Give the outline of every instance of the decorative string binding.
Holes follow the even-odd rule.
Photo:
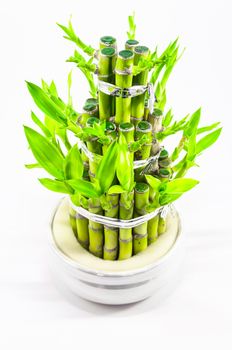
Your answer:
[[[142,160],[138,160],[133,162],[133,168],[136,169],[142,167],[148,166],[150,165],[157,160],[158,160],[160,154],[163,148],[161,145],[160,149],[157,154],[149,157],[149,158]],[[78,148],[82,150],[88,158],[92,161],[100,162],[100,161],[102,157],[103,156],[90,152],[84,142],[78,138],[77,137]]]
[[[154,96],[154,92],[153,85],[149,83],[146,85],[136,85],[129,88],[122,88],[110,83],[100,80],[98,82],[98,90],[108,95],[115,96],[115,97],[128,98],[135,97],[144,93],[147,91],[149,96],[148,105],[150,111],[152,114],[155,99]]]
[[[119,228],[131,228],[136,227],[150,220],[158,215],[159,215],[163,218],[166,218],[167,214],[172,210],[172,205],[168,204],[164,206],[158,208],[152,212],[139,217],[127,220],[125,220],[114,218],[107,217],[102,215],[94,214],[83,208],[75,205],[72,202],[69,197],[69,201],[71,206],[76,212],[76,217],[80,217],[77,215],[80,215],[91,221],[101,224],[105,226]]]

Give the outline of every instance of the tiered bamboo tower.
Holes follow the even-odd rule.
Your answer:
[[[166,231],[166,221],[161,208],[171,203],[197,184],[196,180],[183,178],[189,168],[195,165],[195,157],[217,140],[221,130],[220,128],[208,134],[200,140],[196,140],[197,135],[214,129],[218,123],[199,129],[200,109],[179,121],[174,121],[171,109],[164,115],[166,100],[166,84],[172,70],[179,58],[178,40],[172,41],[160,56],[156,50],[152,51],[135,37],[135,28],[134,17],[130,15],[128,38],[123,49],[118,51],[117,40],[111,36],[100,37],[98,50],[86,45],[75,33],[70,21],[68,27],[60,25],[69,40],[74,42],[89,58],[85,58],[78,50],[68,61],[76,64],[86,77],[89,84],[91,97],[86,98],[81,114],[74,110],[70,93],[71,75],[69,75],[69,96],[67,104],[62,101],[57,92],[54,81],[50,86],[43,81],[42,89],[32,83],[28,83],[29,90],[37,105],[46,114],[44,123],[33,114],[31,119],[43,130],[44,136],[25,126],[27,140],[38,163],[27,167],[43,167],[54,179],[40,179],[41,183],[50,190],[69,194],[70,200],[70,223],[77,239],[82,246],[97,257],[107,260],[120,260],[127,259],[143,251]],[[126,221],[142,217],[156,210],[158,214],[136,226],[127,227],[114,225],[112,219]],[[168,153],[162,144],[165,138],[178,132],[183,132],[180,141],[172,153]],[[77,137],[75,144],[71,146],[68,137],[71,132]],[[107,222],[95,219],[105,217]],[[58,139],[62,142],[66,150],[62,148]],[[179,160],[184,151],[185,155]]]

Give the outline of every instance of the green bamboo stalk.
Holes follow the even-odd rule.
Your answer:
[[[98,72],[98,76],[99,80],[104,81],[110,83],[114,83],[114,71],[116,59],[116,52],[115,48],[111,47],[105,47],[107,48],[103,48],[100,52],[99,59]],[[99,92],[99,115],[101,120],[109,120],[114,114],[114,97],[106,94],[100,91]]]
[[[83,127],[87,126],[86,125],[87,120],[91,117],[98,117],[98,106],[94,103],[86,103],[83,108],[83,112],[82,113],[78,119],[78,123]]]
[[[119,126],[119,133],[122,133],[125,137],[128,145],[134,141],[134,131],[135,129],[133,124],[128,122],[123,122],[125,123],[120,123]]]
[[[159,168],[158,172],[158,176],[161,181],[164,182],[171,177],[171,171],[169,169],[165,168]]]
[[[148,118],[150,111],[148,104],[148,98],[147,100],[145,96],[144,109],[144,115],[143,120],[147,121],[148,119]]]
[[[104,36],[100,38],[99,46],[101,51],[103,48],[107,48],[111,47],[115,49],[116,51],[117,47],[117,43],[115,38],[111,36]]]
[[[148,245],[149,245],[156,241],[158,237],[158,230],[159,218],[159,214],[148,221],[147,233],[148,231]],[[154,188],[150,187],[149,194],[149,199],[151,203],[154,203],[157,193]],[[157,202],[157,207],[159,206],[158,203],[158,199]]]
[[[152,137],[152,127],[150,123],[146,121],[140,121],[136,127],[135,139],[136,141],[141,139],[144,135],[146,135],[148,139],[148,143],[144,144],[139,150],[135,152],[135,159],[138,160],[147,159],[150,155],[151,149],[152,143],[151,145]]]
[[[170,157],[169,159],[169,155],[167,151],[168,150],[163,149],[160,153],[159,157],[158,162],[160,168],[168,168],[170,166],[171,162]]]
[[[134,56],[133,52],[129,50],[123,50],[118,53],[118,56],[116,61],[115,74],[115,82],[117,86],[123,89],[125,88],[129,88],[132,86],[132,82],[133,78],[132,71]],[[122,98],[124,97],[116,97],[116,107],[115,124],[119,124],[123,122],[130,122],[131,110],[131,97]]]
[[[143,119],[145,110],[145,93],[144,93],[132,98],[131,105],[131,118],[134,124],[136,125]],[[139,62],[141,58],[147,57],[149,55],[149,51],[148,47],[144,46],[136,46],[134,50],[134,65],[138,65]],[[133,77],[133,85],[147,85],[148,79],[148,73],[149,73],[148,69],[147,69]]]
[[[134,51],[135,49],[139,44],[139,42],[137,40],[133,39],[128,39],[125,44],[125,49],[128,50]]]
[[[118,255],[118,228],[117,228],[110,226],[104,226],[104,260],[116,260]],[[105,216],[108,217],[114,218],[118,218],[119,207],[118,202],[119,204],[119,196],[118,194],[114,194],[108,195],[107,193],[106,198],[106,199],[109,204],[110,208],[106,210],[105,211]]]
[[[116,139],[117,135],[116,125],[114,123],[107,121],[106,123],[105,134],[110,137],[112,141]],[[103,155],[105,154],[109,146],[109,144],[104,144],[102,147],[102,151]]]
[[[98,155],[102,155],[102,146],[98,141],[98,137],[93,136],[89,136],[88,140],[86,142],[87,147],[89,151],[93,153]],[[98,161],[94,159],[95,160],[90,160],[89,158],[89,175],[91,182],[95,178],[96,172],[98,165]],[[100,121],[96,117],[92,117],[88,119],[86,123],[86,126],[90,127],[95,123],[99,123]]]
[[[89,246],[89,228],[88,230],[89,223],[88,219],[77,213],[76,216],[76,224],[78,236],[78,240],[82,246],[84,248],[88,250]]]
[[[90,105],[88,104],[95,105],[97,108],[94,114],[95,117],[99,117],[99,103],[98,98],[97,98],[89,97],[91,98],[87,98],[84,105]]]
[[[134,131],[135,129],[133,124],[128,122],[124,122],[126,123],[120,123],[119,126],[119,134],[121,134],[122,133],[125,137],[126,141],[129,147],[130,145],[130,144],[134,142]],[[134,154],[135,153],[131,152],[131,157],[133,161],[134,158]]]
[[[136,217],[147,214],[146,213],[146,207],[149,203],[149,186],[145,183],[137,183],[135,187],[135,212],[134,217]],[[134,236],[133,245],[133,249],[134,255],[135,255],[142,251],[146,249],[148,244],[147,229],[148,224],[149,223],[145,222],[144,223],[138,226],[134,227],[133,232],[133,238]]]
[[[148,245],[149,245],[156,241],[158,237],[158,229],[159,219],[159,215],[156,216],[148,221],[148,225],[147,229],[148,233]]]
[[[69,218],[70,224],[72,228],[72,230],[76,238],[78,238],[77,226],[76,221],[76,212],[70,205],[69,210]]]
[[[89,220],[89,251],[96,256],[100,258],[103,258],[103,254],[104,234],[104,230],[103,225],[102,225],[91,220]],[[100,200],[97,198],[93,198],[89,200],[89,211],[94,214],[103,215],[103,211],[100,204]]]
[[[162,131],[163,127],[162,126],[163,112],[159,109],[155,108],[153,112],[153,113],[148,115],[148,121],[151,123],[152,127],[152,131],[155,135],[158,132]]]
[[[161,215],[159,215],[158,228],[158,235],[160,235],[164,233],[165,233],[166,229],[166,219],[161,217]]]
[[[97,106],[98,104],[98,99],[96,98],[91,97],[87,99],[86,98],[85,105],[89,104],[93,104]]]
[[[122,260],[127,259],[131,257],[133,253],[133,243],[132,228],[120,228],[119,233],[119,253],[118,260]],[[133,218],[134,204],[134,191],[133,191],[129,193],[128,192],[122,193],[120,196],[120,207],[119,216],[121,220],[128,220]]]
[[[151,152],[152,142],[152,130],[151,125],[149,122],[145,121],[140,121],[136,127],[135,138],[136,141],[140,140],[145,134],[148,138],[148,142],[146,144],[142,145],[140,149],[134,153],[136,154],[134,155],[136,160],[141,160],[149,158]],[[135,180],[138,182],[144,181],[144,176],[142,173],[142,169],[143,171],[144,167],[140,167],[140,168],[135,169]]]

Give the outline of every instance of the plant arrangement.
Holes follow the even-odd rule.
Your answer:
[[[185,176],[189,169],[198,165],[198,157],[217,140],[221,132],[218,122],[205,126],[200,126],[201,108],[179,120],[175,120],[172,109],[166,109],[166,86],[171,73],[181,56],[178,39],[171,42],[161,54],[156,47],[153,51],[137,40],[134,16],[129,16],[129,29],[127,33],[128,38],[122,50],[117,49],[117,39],[109,35],[101,37],[97,49],[85,44],[74,31],[71,21],[66,26],[57,24],[65,34],[65,38],[75,44],[76,48],[73,54],[67,61],[73,63],[85,76],[89,85],[89,95],[81,111],[75,109],[71,95],[72,73],[68,74],[68,98],[65,102],[60,96],[54,82],[48,83],[42,80],[41,87],[27,81],[28,90],[43,115],[39,117],[31,111],[31,117],[39,132],[25,125],[25,135],[36,162],[25,166],[29,169],[42,167],[50,176],[39,179],[40,183],[49,190],[66,194],[70,197],[70,222],[74,235],[83,248],[101,259],[110,260],[120,260],[127,259],[144,250],[166,231],[166,221],[163,209],[168,207],[183,194],[196,186],[199,181]],[[174,149],[168,152],[163,143],[170,136],[175,134],[179,135],[179,141]],[[136,221],[140,224],[133,225],[127,224]]]

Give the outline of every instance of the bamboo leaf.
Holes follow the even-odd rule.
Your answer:
[[[160,192],[160,194],[159,201],[160,205],[165,205],[174,201],[179,198],[186,192],[190,190],[196,186],[199,182],[199,181],[192,179],[182,178],[178,178],[180,179],[175,179],[169,182],[167,182],[164,191]]]
[[[198,135],[205,132],[210,131],[214,129],[218,126],[219,126],[220,122],[215,122],[217,123],[214,123],[208,126],[202,127],[197,129],[197,135]]]
[[[164,118],[163,119],[162,125],[165,127],[168,127],[170,124],[173,118],[172,110],[170,109],[166,114]]]
[[[67,183],[76,191],[80,194],[88,198],[97,198],[99,197],[99,193],[91,182],[80,179],[71,179],[73,180],[68,180]]]
[[[110,194],[118,194],[123,193],[125,192],[125,188],[124,190],[123,187],[119,185],[115,185],[111,187],[110,187],[107,193]]]
[[[159,199],[159,204],[162,206],[173,202],[182,196],[183,193],[171,194],[167,194],[165,193],[161,195]]]
[[[70,62],[74,62],[78,65],[77,66],[82,72],[85,76],[88,82],[90,89],[90,94],[95,98],[97,94],[97,88],[94,82],[93,72],[97,71],[96,70],[96,65],[93,64],[86,61],[84,57],[78,52],[75,49],[74,56],[69,58],[67,61]]]
[[[70,150],[67,155],[65,159],[64,166],[65,179],[78,179],[82,178],[84,168],[82,159],[77,145],[74,145]]]
[[[106,192],[107,192],[113,181],[115,176],[118,152],[118,143],[114,141],[111,144],[108,148],[105,154],[102,158],[98,166],[96,173],[96,178],[99,182],[102,193],[102,194]]]
[[[178,178],[180,179],[175,179],[170,181],[166,183],[166,187],[165,192],[170,194],[171,193],[183,193],[190,190],[191,189],[196,186],[199,182],[198,180],[187,178]]]
[[[52,79],[52,81],[49,87],[49,91],[51,94],[52,95],[57,98],[59,98],[57,88],[55,83]]]
[[[145,177],[147,181],[147,182],[152,189],[156,191],[158,191],[160,187],[161,183],[161,181],[155,177],[151,175],[145,175]]]
[[[205,136],[197,142],[196,147],[196,154],[202,153],[201,152],[209,147],[216,142],[216,141],[219,137],[221,133],[222,129],[223,128],[220,128],[212,132]]]
[[[34,112],[31,112],[31,117],[35,124],[39,127],[46,137],[51,138],[52,136],[52,135],[49,130],[40,120],[35,114]]]
[[[52,191],[62,193],[73,194],[74,192],[74,190],[68,185],[63,181],[55,180],[47,178],[43,178],[38,180],[40,181],[40,182],[43,186]]]
[[[71,94],[72,78],[72,70],[71,70],[68,75],[68,82],[67,80],[68,84],[68,106],[72,107],[72,98]]]
[[[28,169],[42,168],[40,164],[36,163],[32,164],[25,164],[25,167]]]
[[[119,148],[117,164],[117,177],[121,186],[121,187],[127,191],[131,191],[134,181],[133,163],[131,155],[128,149],[128,146],[124,135],[122,133],[119,138]]]
[[[72,24],[71,19],[70,19],[67,27],[58,23],[57,24],[65,33],[68,36],[64,36],[65,39],[72,41],[87,54],[91,56],[94,55],[95,50],[89,45],[86,45],[76,34],[73,28]]]
[[[128,16],[129,30],[127,33],[128,39],[133,40],[135,39],[136,30],[135,19],[135,13],[134,13],[130,16]]]
[[[56,121],[64,126],[67,126],[67,119],[65,114],[40,87],[32,83],[26,81],[28,89],[37,106],[47,115]]]
[[[198,125],[200,120],[201,114],[201,108],[198,109],[198,110],[193,113],[185,129],[184,130],[184,136],[189,137],[194,133],[195,134],[196,134]]]
[[[58,149],[52,144],[43,136],[32,129],[24,125],[24,131],[28,142],[32,152],[35,158],[40,165],[49,173],[55,177],[60,180],[64,179],[64,175],[63,170],[64,159]]]

